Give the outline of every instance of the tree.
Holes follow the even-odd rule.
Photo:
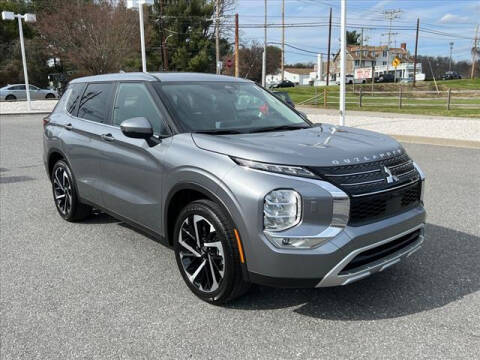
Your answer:
[[[45,46],[48,50],[51,57],[59,57],[63,63],[67,62],[77,70],[78,74],[100,74],[122,70],[130,57],[139,53],[138,17],[135,11],[126,9],[123,2],[119,2],[112,0],[84,1],[57,1],[53,7],[55,11],[50,11],[46,9],[38,16],[37,28]]]
[[[199,0],[180,0],[173,2],[160,1],[155,3],[152,15],[154,26],[153,45],[152,49],[159,49],[156,56],[156,62],[167,70],[182,71],[215,72],[215,42],[214,35],[211,29],[215,12],[215,1]],[[221,56],[225,55],[232,48],[225,39],[221,39]]]
[[[261,82],[262,68],[262,62],[263,46],[255,42],[249,47],[241,47],[239,53],[241,61],[239,67],[240,77],[249,79],[259,83]],[[267,68],[266,70],[267,74],[275,74],[279,71],[281,59],[281,49],[274,46],[267,46]],[[224,69],[224,74],[229,75],[233,75],[234,69],[234,65],[229,69]],[[229,55],[225,57],[233,59],[233,55]]]
[[[347,45],[360,45],[359,38],[360,40],[361,35],[362,34],[358,33],[354,30],[355,31],[347,31],[346,34]]]
[[[18,28],[18,22],[16,21],[0,21],[0,86],[10,83],[19,83],[24,82],[23,63],[22,65]],[[34,29],[31,24],[23,22],[24,37],[25,41],[26,57],[31,83],[40,86],[46,86],[48,81],[48,76],[49,69],[47,65],[47,57],[44,47],[39,43],[39,39]],[[10,11],[22,14],[33,10],[31,2],[20,0],[15,2],[9,1],[0,1],[0,11]]]

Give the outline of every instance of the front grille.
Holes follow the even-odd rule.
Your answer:
[[[354,257],[352,261],[340,272],[340,274],[344,273],[353,272],[358,269],[365,265],[372,263],[393,254],[398,251],[417,241],[421,233],[420,229],[385,244],[379,246],[363,252]]]
[[[361,225],[397,214],[403,211],[413,208],[419,204],[421,189],[421,183],[417,181],[416,183],[397,189],[362,197],[352,197],[350,203],[351,207],[349,224],[353,226],[357,226]]]
[[[350,216],[349,225],[358,226],[391,216],[419,205],[421,193],[421,184],[419,175],[407,154],[398,155],[380,160],[365,163],[341,166],[323,167],[313,167],[309,169],[322,178],[345,191],[350,197]]]

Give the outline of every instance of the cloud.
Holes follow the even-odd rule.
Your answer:
[[[439,22],[443,24],[451,23],[455,24],[459,24],[464,23],[469,21],[471,19],[467,16],[462,16],[456,15],[449,13],[447,13],[441,18]]]

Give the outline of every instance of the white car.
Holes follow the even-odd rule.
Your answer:
[[[4,100],[6,101],[25,100],[27,96],[26,95],[26,90],[25,84],[13,84],[0,88],[0,101]],[[33,85],[29,85],[30,93],[30,98],[33,100],[54,99],[58,99],[58,94],[56,90],[50,89],[42,89]]]
[[[355,79],[353,75],[346,75],[346,84],[353,84],[353,83],[357,84],[361,84],[366,83],[366,79]],[[337,79],[336,82],[337,85],[340,85],[340,79]]]

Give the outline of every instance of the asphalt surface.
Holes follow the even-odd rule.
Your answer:
[[[428,214],[424,248],[406,261],[364,280],[342,288],[291,290],[256,287],[246,296],[226,307],[216,307],[199,301],[187,288],[178,272],[172,251],[140,233],[105,215],[99,214],[85,222],[74,224],[63,221],[56,212],[42,161],[41,117],[4,117],[0,118],[0,196],[1,246],[0,251],[1,359],[59,359],[82,358],[92,359],[187,358],[344,358],[393,359],[406,358],[427,359],[480,358],[480,150],[406,144],[406,149],[425,171],[428,178],[425,198]]]

